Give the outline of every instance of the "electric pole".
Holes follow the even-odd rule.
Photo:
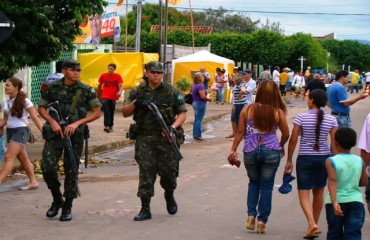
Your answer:
[[[136,31],[136,37],[135,48],[135,52],[140,52],[140,47],[141,29],[141,16],[142,4],[142,0],[138,0],[137,5],[137,14]]]

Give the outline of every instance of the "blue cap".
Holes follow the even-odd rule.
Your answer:
[[[247,74],[251,74],[253,72],[249,69],[244,69],[246,70],[241,71],[242,76],[243,75]]]
[[[289,183],[295,179],[296,178],[289,173],[285,173],[283,177],[283,184],[279,187],[278,191],[283,194],[287,194],[287,193],[291,192],[292,188],[291,184]]]

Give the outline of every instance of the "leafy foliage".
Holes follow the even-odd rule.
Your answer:
[[[327,60],[327,52],[318,41],[314,40],[310,34],[297,33],[287,38],[288,43],[290,48],[291,54],[288,60],[289,66],[293,68],[299,70],[301,66],[300,65],[301,62],[298,60],[302,55],[306,59],[304,62],[304,68],[308,66],[315,68],[325,68]]]
[[[327,40],[322,42],[322,44],[327,50],[330,54],[330,59],[335,59],[337,63],[341,66],[343,64],[347,66],[350,65],[353,70],[357,69],[362,71],[368,70],[369,66],[368,67],[368,62],[370,58],[370,45],[365,45],[353,40],[346,40],[342,41],[334,40]]]
[[[192,85],[192,84],[186,77],[182,77],[182,78],[177,80],[176,82],[175,80],[175,84],[177,88],[184,92],[188,90]]]
[[[83,21],[84,16],[94,13],[101,13],[106,2],[102,0],[92,0],[88,1],[72,0],[63,0],[59,1],[49,0],[0,0],[0,8],[11,20],[15,22],[15,29],[11,37],[0,45],[0,79],[5,79],[13,75],[17,68],[27,66],[34,66],[39,64],[44,61],[50,61],[55,59],[60,55],[62,51],[73,49],[73,41],[80,32],[79,26]]]

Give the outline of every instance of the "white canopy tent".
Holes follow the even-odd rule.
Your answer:
[[[185,77],[192,82],[192,72],[199,71],[200,67],[205,67],[207,72],[209,72],[211,76],[211,84],[214,80],[214,76],[216,68],[218,67],[226,70],[226,74],[231,74],[234,66],[234,61],[211,53],[205,50],[203,50],[190,55],[189,55],[173,60],[172,61],[172,84],[183,77]]]

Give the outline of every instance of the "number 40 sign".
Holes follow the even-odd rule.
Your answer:
[[[118,12],[115,10],[117,9],[110,9],[108,10],[102,14],[101,36],[101,38],[114,35],[114,28],[116,27],[120,27],[120,22]]]

